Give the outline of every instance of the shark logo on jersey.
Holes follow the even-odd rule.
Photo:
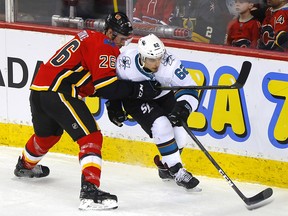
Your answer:
[[[162,64],[165,66],[170,65],[171,66],[173,62],[175,59],[176,58],[172,58],[173,56],[168,54],[166,51],[162,59]]]
[[[119,64],[120,68],[124,68],[125,71],[126,68],[130,68],[131,62],[131,60],[129,56],[124,56],[119,60],[120,66]]]

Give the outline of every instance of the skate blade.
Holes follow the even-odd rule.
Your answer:
[[[202,188],[198,187],[200,186],[196,186],[193,188],[189,189],[184,187],[180,185],[177,185],[177,183],[176,183],[177,187],[181,187],[182,188],[187,192],[193,192],[191,193],[196,192],[197,192],[197,193],[202,191]],[[168,179],[170,180],[166,179],[165,180],[163,179],[161,180],[166,183],[173,184],[174,186],[175,182],[173,179]]]
[[[83,199],[80,201],[79,210],[109,210],[118,208],[118,204],[117,201],[110,199],[108,199],[101,202],[103,203],[95,203],[93,200],[89,199]]]
[[[202,188],[201,188],[197,186],[196,187],[189,189],[184,189],[188,192],[197,192],[197,193],[202,191]]]
[[[161,179],[162,181],[163,182],[168,182],[173,181],[175,180],[168,178],[163,179],[165,178]]]

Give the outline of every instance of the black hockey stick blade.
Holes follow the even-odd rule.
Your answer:
[[[202,151],[222,176],[229,184],[243,201],[244,201],[247,206],[251,206],[259,203],[267,199],[272,196],[273,192],[274,191],[270,188],[268,188],[259,193],[254,196],[249,198],[244,195],[240,190],[228,176],[223,170],[220,166],[211,155],[205,148],[202,144],[192,132],[189,128],[186,122],[182,121],[182,125],[188,134]]]
[[[248,61],[244,61],[241,68],[239,75],[235,83],[231,85],[219,85],[201,86],[163,86],[159,87],[160,89],[165,90],[171,90],[188,89],[205,90],[230,89],[238,89],[243,87],[244,85],[245,84],[250,72],[252,64]]]
[[[236,81],[231,87],[234,88],[238,89],[243,87],[246,82],[247,79],[251,70],[252,65],[251,62],[247,61],[244,61],[242,65],[242,67],[238,77]]]
[[[254,205],[267,199],[273,195],[273,191],[272,188],[266,188],[266,189],[254,196],[249,198],[244,197],[243,200],[246,204],[248,206]]]

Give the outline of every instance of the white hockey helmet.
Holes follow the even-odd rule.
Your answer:
[[[163,56],[165,53],[166,52],[165,47],[163,43],[158,37],[153,34],[150,34],[146,36],[140,38],[138,42],[138,51],[140,55],[142,60],[145,61],[145,58],[155,59],[163,57]]]

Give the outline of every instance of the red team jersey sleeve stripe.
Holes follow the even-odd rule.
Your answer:
[[[115,76],[116,77],[111,77],[111,78],[104,80],[100,82],[96,82],[96,83],[94,82],[95,89],[97,90],[108,85],[109,85],[119,79]]]
[[[48,91],[49,87],[50,86],[40,86],[32,84],[30,87],[30,90],[41,91]]]
[[[55,92],[56,92],[64,79],[68,77],[73,73],[75,72],[71,70],[69,70],[67,71],[58,78],[56,82],[53,86],[51,90]]]
[[[78,97],[78,93],[77,88],[78,88],[83,85],[83,84],[87,82],[91,76],[90,72],[87,72],[86,75],[84,75],[80,81],[75,84],[72,84],[72,97]],[[94,90],[93,93],[90,94],[94,94]]]

